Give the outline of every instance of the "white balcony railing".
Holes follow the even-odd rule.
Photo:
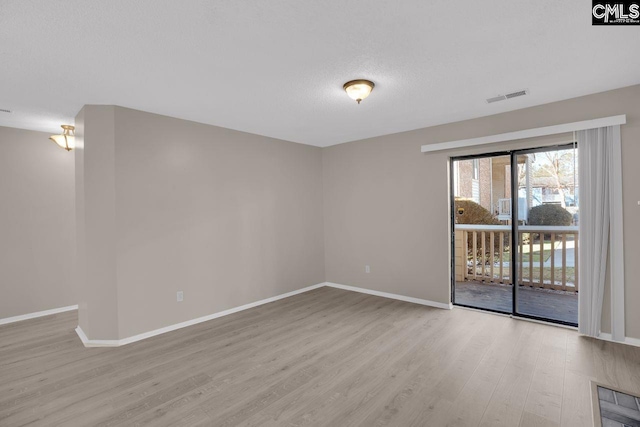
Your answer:
[[[573,292],[578,292],[578,226],[518,226],[518,232],[516,261],[518,285]],[[456,224],[455,229],[456,281],[471,280],[486,283],[512,284],[511,226],[497,225],[478,225]]]

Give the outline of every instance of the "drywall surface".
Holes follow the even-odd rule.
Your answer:
[[[75,255],[74,188],[74,156],[48,140],[49,134],[0,126],[0,232],[0,319],[68,306],[76,304],[76,291],[72,275]]]
[[[120,339],[327,281],[446,303],[450,296],[448,157],[568,142],[571,134],[444,152],[420,154],[421,145],[622,114],[627,114],[627,124],[622,127],[626,297],[626,336],[640,338],[640,313],[635,310],[640,291],[632,279],[640,274],[636,241],[640,234],[640,200],[638,159],[640,155],[640,85],[626,88],[497,115],[319,149],[264,137],[113,106],[85,106],[76,119],[79,148],[70,154],[47,141],[48,134],[0,127],[0,175],[1,213],[0,277],[3,294],[0,304],[0,319],[79,303],[79,322],[90,339]],[[610,311],[605,297],[603,330],[608,333]],[[176,302],[176,291],[184,292],[184,302]]]
[[[110,287],[117,296],[117,336],[121,339],[324,282],[324,255],[322,193],[322,154],[320,148],[303,145],[118,107],[85,106],[85,184],[92,180],[115,179],[113,211],[113,243],[109,237],[91,244],[106,252],[105,258],[115,257],[115,265],[109,269]],[[113,108],[115,128],[113,164],[106,156],[104,170],[88,167],[87,159],[94,143],[90,136],[92,124],[86,117],[87,111],[100,110],[103,117]],[[104,211],[85,214],[87,237],[96,224],[88,224],[91,216],[104,215]],[[87,333],[90,339],[113,339],[99,334]],[[177,291],[183,291],[184,301],[177,302]]]
[[[117,236],[116,231],[115,178],[115,108],[111,106],[85,106],[76,118],[77,147],[74,151],[76,156],[76,167],[77,267],[76,271],[79,295],[79,325],[87,336],[102,339],[118,339],[118,315],[116,277],[116,251]]]
[[[333,282],[446,303],[450,295],[450,230],[448,162],[450,156],[545,145],[567,139],[567,135],[543,140],[527,140],[494,144],[478,148],[421,154],[421,145],[490,135],[513,131],[623,114],[627,114],[627,124],[622,127],[623,178],[625,253],[626,336],[640,338],[640,311],[634,309],[640,299],[640,287],[635,285],[635,278],[640,275],[640,249],[636,242],[640,235],[640,185],[640,169],[637,164],[640,154],[640,85],[496,115],[343,144],[323,149],[326,280]],[[607,318],[602,324],[605,331],[609,325]],[[365,273],[365,265],[370,265],[370,273]],[[611,312],[605,306],[604,317]]]

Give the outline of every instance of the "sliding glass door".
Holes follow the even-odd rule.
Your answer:
[[[514,176],[518,197],[514,199],[516,218],[514,222],[516,239],[514,252],[516,269],[515,274],[518,285],[515,289],[515,313],[522,316],[574,325],[578,323],[578,307],[577,294],[579,287],[577,271],[578,255],[579,187],[577,177],[577,148],[564,146],[513,153],[513,160],[517,167]]]
[[[577,296],[578,288],[577,265],[578,254],[579,186],[577,180],[577,148],[573,145],[487,155],[451,158],[452,261],[452,301],[458,305],[577,326]]]
[[[510,267],[509,254],[511,235],[511,156],[507,154],[455,159],[452,163],[452,205],[454,228],[454,300],[455,304],[504,313],[511,313],[513,306],[513,290]]]

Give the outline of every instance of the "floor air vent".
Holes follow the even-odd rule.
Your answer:
[[[1,109],[0,107],[0,112],[3,113],[10,113],[13,111],[6,109]]]

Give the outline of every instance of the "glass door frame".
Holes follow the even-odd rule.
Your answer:
[[[450,171],[450,200],[451,254],[451,303],[456,306],[491,312],[504,315],[513,315],[513,311],[515,294],[512,294],[512,312],[507,312],[489,308],[477,307],[471,305],[458,303],[455,302],[455,286],[456,282],[455,277],[455,224],[456,217],[455,206],[455,195],[453,173],[453,166],[455,161],[459,161],[498,157],[510,157],[510,162],[513,163],[512,151],[500,151],[472,155],[454,156],[450,157],[449,169]],[[510,178],[511,185],[513,185],[513,171]]]
[[[451,254],[451,303],[457,306],[507,315],[514,317],[562,325],[577,328],[578,324],[559,320],[546,318],[517,312],[518,282],[518,266],[517,262],[518,256],[517,250],[518,246],[518,188],[517,156],[555,150],[564,150],[576,147],[574,142],[563,144],[557,144],[532,148],[508,150],[471,155],[457,156],[450,156],[449,164],[450,177],[449,181],[450,200]],[[453,166],[455,161],[468,160],[501,156],[510,156],[511,174],[510,180],[511,186],[511,210],[512,214],[511,227],[510,270],[512,285],[512,309],[510,313],[498,310],[473,306],[465,304],[455,303],[455,223],[456,216],[455,207],[455,197],[453,173]]]

